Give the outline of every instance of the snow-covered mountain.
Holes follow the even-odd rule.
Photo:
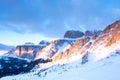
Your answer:
[[[35,54],[37,56],[33,57],[36,59],[34,61],[41,59],[51,59],[53,60],[48,63],[46,63],[37,65],[31,70],[27,73],[19,74],[20,75],[9,76],[1,78],[1,80],[8,80],[6,79],[13,80],[57,80],[67,80],[65,79],[74,80],[120,80],[119,74],[120,72],[119,68],[120,64],[120,20],[119,20],[108,26],[102,31],[86,31],[85,33],[79,32],[83,35],[81,36],[73,37],[77,35],[72,35],[70,35],[74,33],[75,34],[76,31],[71,31],[73,32],[68,31],[70,36],[70,37],[65,33],[68,36],[63,39],[61,39],[55,40],[49,43],[42,48],[38,49],[37,50]],[[18,49],[18,53],[20,54],[25,53],[29,54],[29,47],[32,45],[27,45],[27,49],[26,47]],[[31,49],[30,52],[35,50],[33,49]],[[41,43],[46,44],[46,42],[42,42]],[[2,66],[2,62],[0,65]],[[34,48],[36,46],[32,47]],[[79,33],[78,31],[76,32]]]
[[[107,27],[104,31],[103,29],[103,33],[102,31],[96,31],[92,32],[90,31],[86,31],[84,37],[81,38],[76,41],[74,45],[73,45],[68,49],[67,50],[57,54],[57,55],[54,56],[53,61],[56,62],[58,61],[59,63],[64,62],[62,63],[66,63],[70,61],[73,61],[74,58],[76,60],[81,58],[85,55],[87,54],[85,53],[90,53],[90,55],[94,56],[94,60],[96,61],[106,57],[115,52],[120,50],[120,21],[116,21],[116,22],[108,26]]]
[[[106,57],[106,56],[115,51],[118,49],[119,49],[119,31],[120,21],[116,21],[116,22],[110,25],[104,30],[103,31],[97,30],[91,31],[87,31],[84,33],[80,31],[75,31],[71,30],[67,31],[66,32],[64,36],[65,37],[64,39],[60,39],[52,41],[53,42],[48,43],[44,41],[41,41],[39,45],[40,46],[30,45],[23,45],[22,44],[21,49],[19,45],[15,52],[17,53],[17,55],[22,57],[35,59],[44,58],[42,59],[52,58],[52,62],[55,63],[67,63],[71,61],[73,61],[73,59],[78,60],[76,59],[82,58],[85,54],[89,52],[90,53],[94,53],[94,57],[96,55],[99,55],[99,57],[95,57],[97,59],[95,60],[100,59]],[[43,45],[44,44],[46,45]],[[25,48],[22,48],[23,47]],[[111,49],[112,48],[114,49]],[[77,58],[74,58],[75,57]]]
[[[54,40],[49,43],[46,41],[42,41],[38,44],[40,45],[35,45],[32,43],[27,43],[24,45],[19,45],[16,47],[15,54],[18,54],[16,55],[23,58],[34,59],[44,58],[43,59],[51,58],[55,59],[53,61],[57,60],[56,59],[55,57],[57,57],[58,60],[60,57],[61,56],[62,56],[61,60],[63,57],[63,56],[67,55],[68,58],[68,50],[69,52],[69,57],[70,55],[74,55],[74,53],[76,51],[73,51],[80,48],[79,44],[80,46],[81,44],[81,47],[87,43],[87,41],[96,39],[101,32],[102,31],[87,31],[84,33],[80,31],[68,30],[70,31],[66,31],[63,39]],[[65,59],[67,58],[65,57],[64,57]],[[78,48],[77,46],[78,44]],[[59,55],[59,58],[58,57]]]
[[[52,59],[54,60],[51,62],[56,63],[67,63],[72,61],[75,60],[82,58],[83,55],[85,54],[92,44],[92,43],[101,33],[101,31],[86,31],[83,37],[76,39],[76,42],[68,48],[66,50],[56,53],[56,54]]]

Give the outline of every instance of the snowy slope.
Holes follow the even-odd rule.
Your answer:
[[[100,46],[100,44],[96,45],[98,47],[91,47],[88,51],[93,54],[90,55],[93,55],[95,59],[93,60],[97,61],[105,58],[111,54],[113,54],[115,52],[120,50],[120,41],[117,41],[117,42],[111,45],[112,46],[105,47],[105,44],[101,44]]]
[[[59,65],[55,65],[45,69],[40,69],[40,68],[33,71],[35,72],[31,72],[26,74],[22,74],[15,76],[9,76],[1,78],[1,80],[68,80],[66,79],[71,80],[120,80],[120,75],[119,77],[120,69],[119,70],[120,62],[120,55],[118,54],[114,54],[110,56],[109,57],[99,61],[95,62],[91,60],[87,63],[83,65],[81,64],[81,60],[67,64]]]

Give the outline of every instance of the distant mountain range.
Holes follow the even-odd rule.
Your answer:
[[[0,42],[0,50],[4,50],[15,49],[15,46],[13,46],[2,44]]]

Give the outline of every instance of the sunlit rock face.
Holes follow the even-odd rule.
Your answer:
[[[99,44],[100,43],[105,45],[105,47],[106,47],[110,46],[118,41],[120,41],[120,21],[117,21],[112,24],[106,27],[102,34],[100,35],[98,39],[94,42],[94,46]]]
[[[63,62],[63,63],[69,61],[78,57],[79,58],[81,58],[84,54],[85,56],[85,54],[87,50],[88,49],[89,49],[91,45],[92,45],[94,41],[102,32],[103,31],[99,31],[95,30],[97,31],[86,31],[84,36],[80,38],[77,39],[76,42],[67,49],[64,51],[56,53],[57,54],[53,57],[53,61],[52,62],[54,63],[58,61],[60,61],[60,63]]]
[[[36,53],[41,47],[42,49],[42,47],[34,45],[20,45],[16,47],[15,53],[16,55],[21,57],[24,58],[34,59],[36,55]]]
[[[92,48],[91,46],[89,50],[92,54],[93,52],[95,57],[96,55],[96,60],[100,60],[100,59],[104,58],[110,54],[111,54],[115,51],[120,50],[120,21],[117,21],[112,24],[107,26],[102,33],[94,42],[92,46]]]
[[[117,21],[114,23],[110,25],[104,30],[104,33],[107,37],[107,35],[110,36],[110,37],[106,45],[107,46],[109,46],[113,44],[114,43],[116,43],[116,41],[120,41],[120,20],[118,21]]]
[[[47,45],[49,44],[49,42],[43,41],[42,41],[38,44],[40,45],[33,45],[35,44],[28,43],[24,45],[19,45],[16,47],[15,54],[20,57],[25,58],[31,59],[35,59],[38,51],[42,49]]]
[[[85,35],[84,34],[84,33],[80,31],[79,31],[70,30],[66,32],[64,36],[64,38],[79,38]]]

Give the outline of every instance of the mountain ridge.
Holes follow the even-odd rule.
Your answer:
[[[46,58],[44,59],[48,58],[52,58],[54,60],[51,62],[55,63],[54,62],[64,59],[67,59],[68,62],[73,56],[78,55],[79,57],[80,58],[86,54],[87,52],[94,53],[98,53],[99,50],[98,49],[100,48],[102,51],[103,49],[102,47],[98,47],[103,45],[104,48],[106,48],[110,46],[115,43],[115,42],[120,40],[119,32],[120,30],[120,20],[117,21],[107,26],[103,31],[99,30],[89,31],[88,30],[84,33],[77,31],[70,30],[66,31],[65,35],[63,36],[66,38],[51,41],[50,43],[46,43],[48,44],[43,46],[45,47],[39,48],[37,49],[36,53],[32,53],[32,56],[35,55],[33,59]],[[65,49],[60,51],[60,47],[61,48],[63,47],[67,49],[65,51]],[[68,33],[72,34],[70,36],[71,37],[72,35],[72,38],[69,38],[69,35]],[[76,35],[78,32],[80,36],[76,36]],[[40,42],[44,44],[46,42],[42,41],[44,42]],[[115,48],[113,51],[116,50]],[[74,32],[75,35],[73,35]],[[67,37],[64,36],[67,35]],[[63,44],[66,43],[66,45]],[[41,46],[40,43],[39,46]],[[69,48],[66,47],[69,46]],[[20,45],[23,46],[25,45]],[[30,46],[29,44],[28,47]],[[24,50],[23,51],[25,54]],[[26,53],[28,54],[27,51]],[[24,57],[26,57],[25,55]],[[112,54],[112,51],[111,52]]]
[[[39,48],[37,53],[36,51],[36,57],[34,61],[33,59],[33,62],[38,60],[41,59],[45,60],[46,59],[50,60],[50,62],[45,64],[37,63],[37,65],[34,65],[34,69],[33,66],[31,72],[30,72],[23,74],[18,75],[13,77],[9,76],[1,79],[4,79],[2,80],[9,78],[12,80],[15,79],[37,79],[44,80],[48,79],[51,80],[55,79],[55,80],[59,78],[60,79],[65,80],[68,78],[71,80],[77,79],[75,80],[81,79],[81,77],[84,79],[90,80],[94,80],[99,79],[100,75],[103,74],[102,77],[102,80],[104,80],[104,78],[103,76],[105,75],[107,76],[107,80],[114,80],[112,79],[118,80],[120,79],[118,75],[119,74],[119,70],[117,70],[120,64],[119,59],[120,61],[120,21],[119,21],[112,23],[113,24],[107,26],[103,31],[86,31],[84,34],[84,36],[74,39],[69,39],[67,38],[55,40],[46,45],[46,47],[44,44],[44,48],[40,49]],[[110,72],[112,72],[116,75],[113,75],[114,79],[110,76],[109,78],[109,74],[113,74]],[[73,74],[71,73],[74,73],[75,79],[73,76],[69,76]],[[27,47],[30,47],[32,45],[27,45]],[[25,49],[25,50],[29,52],[28,49]],[[111,70],[115,70],[115,72],[113,71]],[[40,42],[43,43],[45,42]],[[52,76],[55,75],[57,76]]]

